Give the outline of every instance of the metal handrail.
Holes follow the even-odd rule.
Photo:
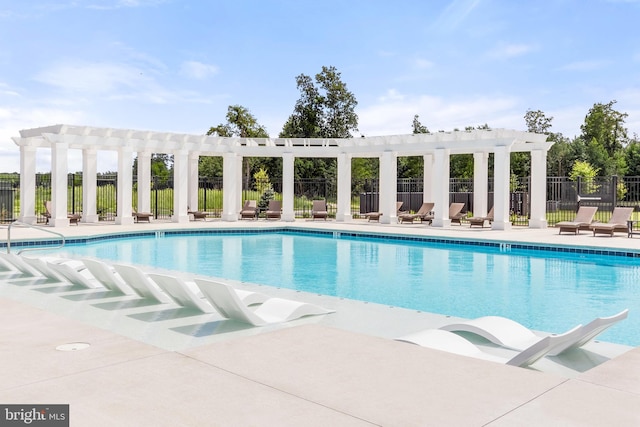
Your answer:
[[[37,226],[19,221],[14,221],[8,225],[7,232],[7,253],[10,253],[11,243],[11,229],[13,225],[19,225],[50,233],[59,236],[63,242],[59,246],[49,247],[46,249],[57,249],[62,248],[65,244],[65,238],[63,234],[56,232],[40,226]],[[30,250],[38,250],[43,248],[33,247],[35,248],[26,248],[19,251],[18,254]]]

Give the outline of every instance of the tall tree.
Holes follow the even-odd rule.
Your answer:
[[[315,80],[303,73],[296,77],[296,84],[301,93],[301,97],[295,104],[293,113],[288,118],[279,136],[283,138],[348,138],[352,137],[351,131],[357,131],[358,117],[354,110],[357,105],[356,98],[347,88],[336,68],[323,66],[321,72],[315,75]],[[301,178],[310,178],[336,176],[336,159],[296,158],[296,177]]]
[[[211,128],[207,131],[207,135],[214,135],[222,137],[261,138],[269,138],[266,128],[259,124],[256,118],[252,115],[248,109],[240,105],[232,105],[228,107],[226,118],[227,122]],[[256,165],[256,159],[246,157],[243,159],[244,179],[244,188],[250,188],[251,177],[255,171]],[[211,161],[204,161],[201,159],[199,167],[202,171],[207,170],[220,170],[220,168],[210,165]]]
[[[424,174],[424,156],[404,156],[402,157],[398,157],[398,163],[397,172],[399,178],[413,178],[422,177]],[[427,127],[422,124],[419,119],[419,115],[414,115],[412,123],[412,134],[421,134],[430,133]]]
[[[624,126],[625,120],[629,114],[617,112],[613,107],[617,101],[613,100],[606,104],[596,103],[589,111],[581,128],[582,133],[581,137],[584,141],[588,142],[594,139],[603,146],[611,157],[628,143],[627,130]]]
[[[561,133],[555,133],[551,131],[552,125],[553,117],[548,117],[542,110],[527,110],[524,116],[528,132],[531,132],[548,135],[548,140],[555,142],[548,151],[547,160],[547,175],[552,176],[564,176],[570,169],[570,143],[569,139],[564,137]]]
[[[415,114],[413,120],[412,124],[413,130],[412,134],[430,133],[427,127],[422,124],[419,119],[419,115]]]

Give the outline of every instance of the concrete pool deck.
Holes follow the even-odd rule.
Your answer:
[[[573,370],[547,358],[530,369],[516,368],[436,351],[391,340],[403,334],[446,323],[447,317],[270,287],[269,293],[315,302],[338,310],[332,315],[303,318],[280,326],[248,328],[212,315],[197,315],[134,305],[125,299],[70,289],[58,284],[1,279],[4,283],[0,288],[0,311],[3,357],[0,403],[70,403],[72,425],[194,425],[254,425],[259,426],[348,425],[422,426],[427,425],[595,425],[640,425],[640,349],[593,342],[573,358],[584,364]],[[126,226],[81,224],[63,230],[66,236],[82,236],[112,232],[190,228],[281,227],[291,225],[297,227],[497,240],[640,250],[640,238],[628,239],[622,232],[613,237],[593,237],[591,233],[558,236],[556,229],[495,231],[456,226],[449,229],[434,229],[420,224],[382,225],[357,221],[350,223],[299,220],[294,223],[256,221],[224,222],[214,220],[178,224],[157,222]],[[13,228],[12,239],[48,237],[35,230]],[[55,350],[58,345],[86,341],[90,348],[69,352]],[[253,284],[237,284],[250,289],[262,288]],[[505,350],[485,347],[496,354]]]

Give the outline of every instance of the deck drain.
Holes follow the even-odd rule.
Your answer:
[[[90,343],[80,342],[74,342],[76,343],[71,343],[60,345],[56,347],[56,350],[63,351],[75,351],[82,350],[86,349],[90,347]]]

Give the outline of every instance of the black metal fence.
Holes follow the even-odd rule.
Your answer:
[[[546,206],[548,223],[552,225],[560,221],[572,219],[579,206],[598,206],[596,220],[607,221],[615,206],[640,207],[640,177],[613,177],[572,180],[566,177],[547,177]],[[337,184],[333,179],[316,179],[294,180],[294,211],[297,218],[310,217],[313,200],[322,199],[327,201],[330,218],[336,216]],[[352,181],[351,212],[354,218],[361,218],[364,213],[378,211],[379,179],[368,179]],[[510,208],[511,220],[514,225],[528,225],[530,209],[530,178],[513,178],[510,184]],[[151,177],[151,211],[157,219],[169,219],[173,214],[173,178]],[[117,175],[98,175],[96,193],[97,213],[101,221],[115,220],[116,210]],[[223,178],[200,178],[198,193],[198,209],[209,212],[210,216],[219,217],[222,211],[223,195]],[[0,179],[0,221],[9,222],[17,219],[20,210],[19,189],[19,176]],[[423,199],[423,178],[397,180],[397,200],[403,202],[403,210],[418,211]],[[242,190],[242,200],[253,199],[258,201],[260,206],[266,206],[266,201],[271,198],[282,200],[282,180],[274,180]],[[450,179],[450,202],[465,202],[463,211],[471,215],[474,209],[473,200],[473,179]],[[51,174],[36,174],[36,214],[39,222],[46,222],[44,202],[51,199]],[[82,174],[68,174],[68,213],[81,213],[83,196]],[[493,205],[493,178],[488,179],[488,208]],[[138,182],[134,175],[132,207],[137,208]]]

